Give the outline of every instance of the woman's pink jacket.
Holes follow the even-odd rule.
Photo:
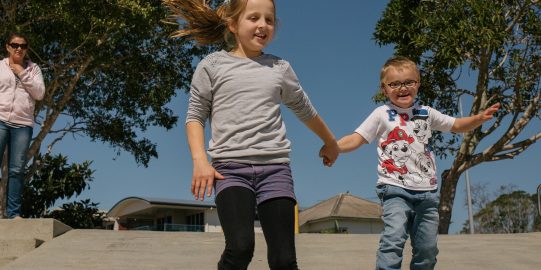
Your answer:
[[[41,70],[36,64],[29,61],[25,70],[19,74],[18,80],[10,68],[8,58],[4,58],[0,63],[0,120],[6,122],[14,123],[32,127],[34,124],[34,113],[35,101],[43,99],[45,91],[45,87]]]

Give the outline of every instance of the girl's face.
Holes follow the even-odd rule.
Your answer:
[[[252,57],[259,56],[264,48],[269,44],[273,37],[275,28],[275,15],[274,5],[271,0],[248,0],[244,11],[241,13],[237,22],[233,22],[229,24],[229,29],[235,36],[237,44],[237,48],[233,50],[233,54],[243,57]]]
[[[16,62],[22,62],[27,52],[28,45],[25,39],[20,37],[15,37],[10,40],[8,44],[6,44],[6,49],[9,53],[9,57]]]
[[[389,68],[385,75],[383,82],[382,90],[386,97],[395,105],[401,108],[409,108],[414,104],[420,84],[417,72],[411,68]]]

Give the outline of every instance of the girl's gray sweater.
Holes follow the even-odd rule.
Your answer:
[[[234,162],[254,164],[289,163],[290,142],[286,137],[286,128],[281,116],[280,105],[282,103],[294,112],[297,117],[302,121],[310,120],[318,114],[300,84],[296,75],[288,62],[273,55],[265,54],[255,58],[242,58],[231,55],[224,50],[210,54],[199,63],[193,76],[186,122],[199,122],[203,127],[208,118],[212,129],[208,152],[213,161],[226,162],[230,161]]]

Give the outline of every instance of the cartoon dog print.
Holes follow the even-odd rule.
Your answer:
[[[425,152],[426,153],[420,153],[416,155],[415,162],[415,170],[417,171],[411,173],[411,177],[410,178],[413,182],[417,184],[421,184],[430,180],[430,185],[434,185],[436,180],[435,173],[435,166],[430,154]]]
[[[425,145],[427,145],[432,134],[431,135],[431,131],[429,128],[429,124],[427,120],[428,116],[424,116],[416,115],[411,118],[411,119],[414,123],[413,131],[417,141]]]
[[[395,127],[388,135],[386,141],[382,142],[380,146],[384,152],[389,158],[383,161],[381,165],[385,173],[390,174],[394,174],[396,178],[402,181],[402,184],[407,185],[406,181],[403,176],[409,173],[408,169],[406,166],[406,162],[414,152],[410,145],[412,143],[415,141],[413,137],[408,135],[406,132],[398,127]]]

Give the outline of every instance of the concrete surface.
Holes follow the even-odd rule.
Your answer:
[[[0,219],[0,239],[5,239],[9,238],[14,239],[37,239],[45,242],[52,239],[70,230],[72,228],[59,221],[54,219],[21,219],[17,220],[11,219]]]
[[[215,269],[224,245],[222,233],[154,232],[83,230],[72,230],[50,241],[46,242],[33,251],[1,268],[3,270],[71,270],[75,269],[86,270],[142,270],[179,269],[196,270]],[[541,269],[541,232],[528,234],[498,235],[443,235],[439,237],[440,252],[436,269],[445,270],[489,269],[494,270],[520,270]],[[297,253],[300,269],[316,270],[343,269],[374,269],[375,261],[375,253],[378,245],[379,235],[342,235],[320,234],[299,234],[297,238]],[[266,247],[262,234],[256,234],[256,252],[249,269],[253,270],[268,269],[266,261]],[[404,269],[409,269],[408,265],[411,257],[411,250],[408,246],[405,251]]]
[[[33,250],[39,246],[43,242],[39,240],[35,239],[0,239],[0,251],[1,257],[17,257],[28,252]]]
[[[43,242],[52,240],[55,237],[62,234],[71,229],[70,227],[54,219],[24,219],[20,220],[6,219],[0,219],[0,267],[13,261],[40,246]]]

